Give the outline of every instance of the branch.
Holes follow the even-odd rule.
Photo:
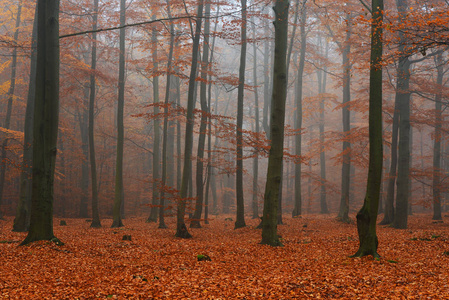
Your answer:
[[[134,27],[159,22],[164,23],[162,22],[168,21],[184,19],[197,19],[197,17],[195,16],[178,16],[180,17],[164,18],[158,19],[123,25],[124,26],[118,26],[106,28],[102,28],[95,30],[90,30],[79,32],[62,35],[59,36],[60,39],[87,34],[94,33],[110,31],[116,30],[129,27]],[[204,16],[201,18],[206,19],[213,19],[232,15],[236,12],[232,12],[218,16]]]

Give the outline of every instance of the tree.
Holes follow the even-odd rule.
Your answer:
[[[296,104],[295,125],[295,129],[300,130],[302,127],[302,109],[303,87],[303,78],[305,61],[307,37],[306,31],[305,29],[307,13],[306,12],[306,4],[307,0],[303,0],[301,7],[300,30],[300,44],[301,42],[300,51],[299,64],[297,72],[296,95]],[[301,183],[301,164],[299,160],[295,164],[295,187],[294,208],[292,214],[293,217],[302,215]],[[302,136],[299,131],[295,138],[295,155],[300,157],[302,153],[301,143],[302,145]]]
[[[371,255],[375,258],[379,258],[379,254],[377,253],[378,241],[376,230],[376,224],[380,191],[382,171],[383,154],[382,135],[382,57],[383,43],[382,39],[383,31],[383,0],[373,0],[371,11],[371,43],[370,66],[369,105],[369,166],[366,193],[363,206],[357,214],[357,227],[360,245],[358,250],[352,257],[359,257]]]
[[[32,187],[31,181],[32,179],[32,167],[31,167],[33,152],[32,146],[33,140],[33,130],[34,108],[36,84],[37,43],[37,9],[35,9],[35,13],[32,32],[31,41],[30,75],[28,87],[27,101],[24,126],[24,140],[23,147],[22,168],[20,177],[19,200],[17,207],[12,231],[19,232],[23,232],[28,231],[30,219],[31,193]]]
[[[157,49],[158,41],[157,36],[158,32],[156,28],[153,28],[152,33],[152,37],[151,42],[152,46],[153,68],[153,74],[156,74],[153,78],[153,93],[154,115],[156,116],[153,121],[154,123],[153,154],[153,169],[152,200],[152,204],[150,214],[146,222],[157,222],[158,214],[158,198],[160,198],[159,186],[160,174],[160,123],[158,118],[159,110],[159,84],[158,65],[158,53]],[[153,19],[157,18],[154,14]]]
[[[182,174],[180,197],[177,209],[177,226],[176,237],[185,238],[191,238],[191,235],[188,231],[184,219],[187,195],[188,189],[189,177],[191,173],[191,157],[193,145],[194,110],[195,106],[195,88],[199,47],[203,9],[203,0],[199,0],[198,4],[196,25],[192,48],[192,61],[189,80],[187,107],[187,120],[185,132],[184,162]]]
[[[120,30],[120,39],[119,44],[120,46],[119,63],[118,98],[117,109],[117,151],[116,155],[115,188],[113,212],[113,222],[111,227],[120,227],[124,226],[122,222],[121,213],[123,198],[123,155],[124,133],[124,126],[123,122],[124,108],[125,84],[125,28],[123,27]],[[125,26],[126,18],[126,0],[120,0],[120,26]]]
[[[410,79],[410,66],[409,53],[405,50],[407,41],[401,32],[399,32],[399,49],[400,54],[397,71],[397,89],[396,91],[398,99],[399,122],[398,162],[396,207],[393,225],[394,228],[403,229],[407,228],[408,210],[409,179],[410,159],[410,93],[409,89]],[[406,16],[408,7],[407,0],[396,0],[400,22],[404,20]]]
[[[96,32],[93,32],[92,37],[91,63],[90,86],[89,111],[89,126],[88,130],[89,140],[89,151],[91,174],[92,202],[92,220],[91,227],[96,228],[102,227],[101,226],[98,207],[98,190],[97,181],[96,158],[95,154],[94,131],[94,113],[95,105],[96,83],[96,77],[95,73],[96,71],[97,49]],[[92,27],[93,31],[97,30],[98,16],[98,0],[94,0],[93,23]]]
[[[11,72],[11,78],[10,85],[8,93],[8,99],[6,117],[3,128],[4,126],[5,130],[10,128],[12,109],[15,87],[16,78],[17,58],[17,47],[14,47],[12,55]],[[3,196],[3,192],[5,180],[6,168],[7,168],[6,161],[6,156],[7,152],[6,150],[8,143],[8,138],[5,138],[1,146],[0,169],[0,205],[1,207]],[[17,11],[15,26],[15,30],[13,38],[15,43],[17,43],[18,39],[21,16],[22,4],[19,0]],[[3,219],[2,211],[0,209],[0,219]]]
[[[264,204],[262,224],[262,239],[261,244],[265,244],[273,246],[282,246],[277,231],[279,191],[279,187],[281,183],[282,173],[284,134],[285,112],[285,106],[287,91],[287,47],[289,0],[276,0],[274,8],[275,16],[274,26],[275,28],[275,44],[273,70],[273,88],[271,105],[270,132],[271,141],[268,162],[267,178],[264,196]]]
[[[351,64],[349,57],[351,50],[351,45],[350,41],[352,26],[352,18],[351,13],[346,13],[346,34],[345,41],[342,48],[343,82],[343,105],[342,109],[343,131],[344,134],[343,149],[342,175],[341,180],[341,196],[339,212],[337,219],[343,222],[348,223],[350,220],[348,216],[349,212],[350,176],[351,156],[351,144],[348,136],[350,132],[350,111],[348,106],[351,98],[350,90],[351,86]]]
[[[239,80],[237,102],[237,127],[236,144],[237,142],[236,151],[236,203],[237,209],[236,216],[235,229],[241,228],[246,226],[244,218],[244,204],[243,181],[243,116],[244,94],[245,75],[247,42],[246,39],[247,17],[247,13],[246,0],[241,0],[242,10],[241,42],[240,62],[239,71]]]
[[[441,164],[441,150],[442,128],[442,93],[440,88],[435,95],[435,129],[434,138],[433,161],[433,182],[432,186],[433,190],[433,220],[442,220],[441,209],[441,183],[440,175],[442,172],[440,164]],[[440,53],[436,56],[435,61],[437,69],[437,74],[436,83],[438,87],[442,87],[443,83],[443,64],[442,53]]]
[[[53,234],[53,211],[54,177],[57,148],[59,101],[59,0],[38,0],[37,5],[38,28],[37,33],[37,62],[35,103],[34,118],[32,174],[32,194],[30,224],[28,235],[21,245],[40,240],[51,240],[58,244],[62,244]]]
[[[194,215],[190,225],[193,228],[201,228],[200,221],[203,207],[204,191],[203,177],[204,169],[204,163],[203,163],[205,143],[206,139],[207,119],[208,106],[207,101],[207,72],[209,61],[209,46],[210,23],[208,18],[205,21],[203,36],[204,35],[202,64],[201,73],[200,97],[201,115],[198,144],[197,153],[196,178],[196,190],[197,196]],[[205,15],[209,17],[211,9],[210,3],[206,3],[205,8]]]

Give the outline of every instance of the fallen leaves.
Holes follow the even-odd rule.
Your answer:
[[[258,225],[259,220],[246,220],[251,225],[238,231],[225,225],[225,216],[218,217],[200,229],[192,229],[193,239],[186,240],[174,238],[174,223],[168,222],[170,229],[161,230],[154,224],[145,223],[145,218],[128,219],[118,235],[117,230],[106,227],[91,230],[88,223],[80,219],[69,219],[68,226],[55,226],[55,235],[64,242],[64,247],[43,241],[26,246],[16,246],[27,234],[11,232],[12,219],[0,222],[0,254],[3,265],[0,271],[0,298],[23,299],[27,298],[76,299],[294,299],[302,298],[325,299],[343,298],[348,299],[362,298],[411,299],[427,298],[441,299],[449,297],[449,247],[449,227],[445,224],[433,224],[429,216],[418,215],[410,217],[409,230],[400,230],[384,227],[378,228],[380,261],[375,261],[368,257],[352,259],[347,257],[358,249],[357,233],[355,225],[339,223],[331,217],[313,216],[292,219],[283,218],[287,225],[278,226],[285,246],[275,248],[259,244],[261,231],[254,228]],[[198,261],[199,255],[206,255],[212,261]],[[122,240],[123,235],[132,235],[132,240]],[[101,220],[105,226],[110,226],[111,220]]]

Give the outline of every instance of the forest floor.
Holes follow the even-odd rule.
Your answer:
[[[338,299],[449,299],[449,222],[433,223],[430,215],[414,215],[409,218],[409,229],[397,230],[383,226],[378,227],[380,261],[374,261],[372,257],[348,258],[358,249],[358,238],[355,224],[343,224],[336,221],[334,216],[307,215],[300,218],[283,217],[286,225],[278,226],[284,247],[273,247],[260,245],[261,231],[255,228],[259,221],[247,219],[248,227],[234,230],[234,222],[226,219],[234,216],[216,216],[200,229],[189,229],[194,237],[187,240],[174,238],[174,219],[167,221],[169,229],[157,229],[157,225],[146,223],[144,218],[131,218],[123,220],[126,227],[118,229],[110,227],[112,219],[102,220],[103,228],[91,230],[89,222],[83,219],[65,219],[68,226],[59,226],[59,219],[55,219],[54,234],[66,244],[59,247],[50,242],[39,242],[26,246],[18,246],[27,234],[11,232],[12,218],[0,222],[0,299],[254,299]],[[197,261],[197,255],[209,255],[212,261]],[[123,235],[131,235],[131,241],[122,241]]]

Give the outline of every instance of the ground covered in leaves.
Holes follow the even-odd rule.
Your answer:
[[[65,219],[68,226],[60,226],[60,219],[55,220],[55,235],[64,242],[65,246],[57,246],[50,242],[39,242],[26,246],[17,246],[27,234],[11,232],[12,218],[0,222],[0,299],[95,299],[291,299],[305,298],[346,299],[449,299],[449,223],[433,223],[429,215],[414,215],[409,218],[409,230],[400,230],[379,226],[378,232],[380,261],[373,261],[371,257],[353,259],[347,257],[356,252],[358,245],[356,225],[338,223],[333,216],[312,216],[298,218],[284,218],[285,225],[280,225],[279,230],[284,246],[275,248],[260,245],[261,231],[255,228],[259,220],[247,220],[247,228],[234,230],[234,222],[226,218],[232,216],[217,216],[201,229],[189,229],[194,238],[186,240],[174,238],[175,223],[168,221],[169,229],[157,229],[157,225],[145,223],[145,218],[132,218],[124,220],[125,227],[118,229],[109,228],[113,220],[102,220],[103,229],[89,229],[90,223],[83,219]],[[198,255],[208,256],[211,260],[198,261]],[[122,240],[124,235],[130,236],[130,240]]]

